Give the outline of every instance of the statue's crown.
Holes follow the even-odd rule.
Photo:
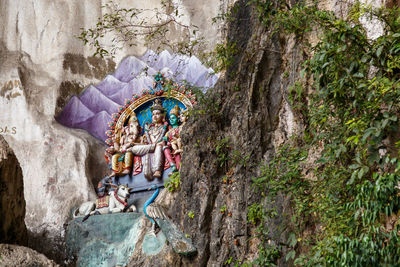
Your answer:
[[[153,104],[151,108],[152,113],[155,110],[161,110],[159,111],[164,112],[164,110],[161,99],[155,99]]]
[[[135,113],[136,112],[132,112],[132,114],[131,114],[128,122],[129,124],[133,122],[138,121],[138,119]]]
[[[154,76],[154,80],[157,82],[162,82],[165,78],[163,74],[159,72]]]
[[[178,117],[179,117],[180,111],[180,109],[178,105],[175,105],[171,110],[169,114],[172,115],[172,114]]]

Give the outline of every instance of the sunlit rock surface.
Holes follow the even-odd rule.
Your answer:
[[[47,257],[29,248],[15,245],[5,244],[0,244],[0,266],[14,267],[29,266],[40,266],[53,267],[60,266],[53,261],[48,259]]]

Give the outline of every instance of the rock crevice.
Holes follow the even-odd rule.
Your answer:
[[[25,201],[23,192],[23,182],[22,171],[18,161],[15,155],[2,136],[0,136],[0,214],[2,214],[2,218],[0,221],[0,243],[4,243],[26,245],[28,240],[27,231],[24,219],[25,217]]]

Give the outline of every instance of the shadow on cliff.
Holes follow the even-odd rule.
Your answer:
[[[28,232],[24,221],[25,215],[25,204],[23,184],[23,177],[21,168],[15,155],[2,136],[0,136],[0,214],[2,214],[0,222],[0,243],[15,244],[26,246],[28,243]]]

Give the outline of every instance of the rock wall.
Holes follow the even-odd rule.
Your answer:
[[[269,158],[274,152],[274,142],[287,139],[299,126],[286,100],[286,89],[290,81],[282,78],[283,69],[289,59],[293,71],[290,79],[294,81],[301,60],[296,45],[286,43],[286,39],[273,38],[264,26],[260,24],[255,10],[244,1],[238,1],[235,8],[237,11],[228,30],[228,41],[236,42],[239,53],[235,56],[233,64],[227,69],[225,78],[219,81],[214,89],[209,91],[208,98],[198,109],[204,109],[203,115],[192,116],[184,129],[183,137],[184,149],[181,173],[182,187],[168,207],[173,220],[192,238],[198,249],[198,254],[191,258],[173,258],[175,266],[220,266],[230,259],[241,260],[254,258],[257,252],[257,239],[254,239],[254,229],[247,222],[247,206],[259,197],[251,190],[252,178],[258,175],[260,163]],[[133,259],[131,266],[141,263],[145,266],[166,266],[171,263],[171,255],[158,255],[144,261]],[[279,214],[285,214],[289,207],[288,199],[281,197],[275,202]],[[282,215],[270,223],[270,227],[283,226],[288,219]],[[280,230],[275,230],[275,241],[285,241],[285,227]],[[194,218],[188,216],[189,212],[194,213]],[[281,56],[286,53],[286,58]]]
[[[0,221],[0,243],[11,243],[15,244],[26,245],[28,240],[27,231],[24,220],[25,216],[25,201],[24,196],[22,171],[19,162],[3,137],[0,136],[0,214],[2,214],[2,218]]]
[[[26,266],[42,266],[53,267],[60,266],[54,262],[50,260],[42,254],[39,253],[29,248],[15,245],[5,244],[0,244],[0,264],[3,266],[13,267]]]
[[[304,126],[300,115],[291,109],[288,99],[288,88],[299,79],[303,61],[311,51],[293,36],[274,36],[258,19],[257,11],[250,6],[247,1],[241,0],[236,2],[227,35],[228,42],[235,42],[239,52],[214,89],[209,91],[206,102],[197,108],[202,111],[191,117],[184,130],[183,137],[184,149],[181,173],[181,190],[177,192],[168,207],[173,220],[192,238],[198,249],[198,254],[191,258],[172,256],[168,253],[144,259],[139,257],[132,259],[130,266],[154,266],[167,266],[171,264],[178,266],[220,266],[224,264],[232,266],[254,259],[258,255],[257,240],[254,227],[246,221],[249,204],[259,201],[260,195],[252,189],[252,178],[261,175],[260,166],[273,157],[276,147],[285,142],[296,133],[301,133]],[[276,209],[278,215],[266,224],[269,229],[271,241],[283,247],[282,252],[286,252],[285,246],[290,228],[290,214],[292,213],[288,196],[278,195],[274,203],[265,203],[265,206]],[[320,1],[320,5],[335,12],[339,15],[347,13],[347,6],[340,1]],[[377,26],[369,21],[365,27],[375,33]],[[312,42],[318,41],[315,32],[306,37]],[[278,261],[279,266],[291,266],[292,262]],[[290,6],[295,1],[286,1]]]

